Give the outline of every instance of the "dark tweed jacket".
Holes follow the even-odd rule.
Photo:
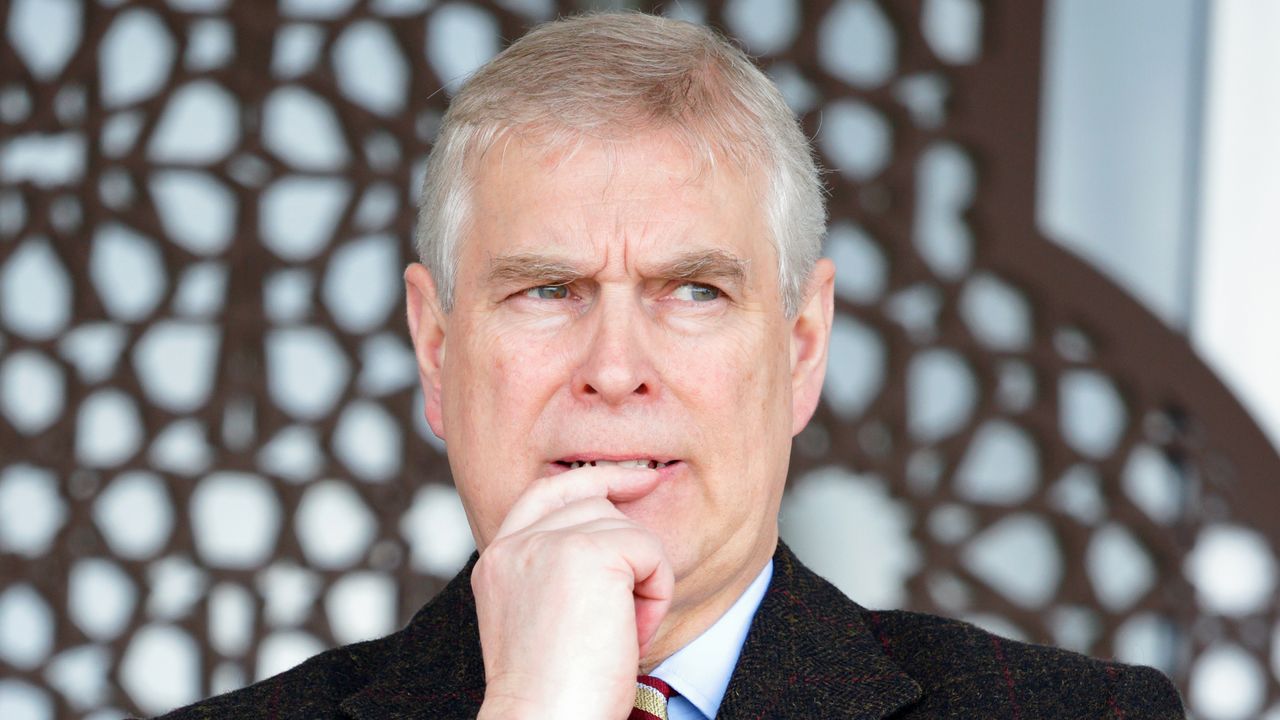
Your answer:
[[[754,621],[717,717],[722,718],[842,718],[920,720],[925,718],[1038,719],[1183,719],[1178,692],[1159,671],[1096,660],[1061,650],[1005,640],[962,622],[917,613],[866,611],[802,565],[784,545],[778,544],[773,579]],[[468,567],[400,631],[386,638],[327,651],[291,670],[244,689],[198,703],[165,716],[172,720],[203,718],[350,718],[368,720],[423,718],[474,718],[484,695],[484,679]]]

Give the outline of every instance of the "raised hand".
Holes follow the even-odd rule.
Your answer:
[[[657,471],[609,466],[587,466],[538,480],[515,502],[492,542],[483,550],[472,575],[486,676],[486,694],[480,718],[566,717],[581,718],[627,718],[632,704],[639,661],[670,607],[674,586],[674,575],[659,538],[621,513],[613,503],[637,500],[650,492],[660,480]]]

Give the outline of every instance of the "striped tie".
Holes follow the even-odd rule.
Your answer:
[[[674,693],[673,689],[666,683],[655,677],[645,675],[637,678],[637,687],[633,710],[629,716],[629,720],[668,720],[667,709],[667,701]]]

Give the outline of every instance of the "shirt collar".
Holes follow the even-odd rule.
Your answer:
[[[715,718],[728,686],[753,619],[772,577],[774,561],[770,560],[739,598],[713,625],[654,669],[651,674],[665,681],[692,704],[707,718]]]

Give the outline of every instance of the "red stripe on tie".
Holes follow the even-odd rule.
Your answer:
[[[674,693],[673,688],[668,684],[656,677],[645,675],[637,677],[637,682],[653,688],[662,694],[664,698],[669,699]]]
[[[645,675],[637,677],[637,683],[644,685],[655,690],[663,696],[664,700],[669,700],[671,696],[675,694],[673,688],[663,681],[655,677]],[[628,720],[665,720],[665,718],[654,714],[638,707],[633,707],[628,717]]]

